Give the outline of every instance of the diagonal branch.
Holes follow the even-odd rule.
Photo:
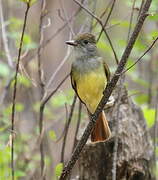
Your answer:
[[[97,39],[97,43],[98,42],[106,26],[109,20],[115,5],[116,1],[117,0],[113,0],[112,7],[111,5],[110,11],[106,20],[103,26],[104,28],[102,28],[100,33]]]
[[[148,10],[151,4],[152,0],[146,0],[141,13],[139,17],[138,21],[135,27],[130,39],[129,40],[127,47],[126,47],[119,64],[112,79],[105,89],[103,98],[101,100],[94,114],[92,115],[91,120],[87,126],[86,130],[85,130],[83,135],[74,152],[72,155],[72,156],[65,168],[64,168],[59,180],[65,180],[75,164],[78,159],[81,152],[86,143],[91,132],[95,124],[99,114],[102,110],[106,104],[119,79],[121,75],[121,73],[124,69],[127,62],[128,58],[130,54],[141,29],[145,20],[146,19]]]
[[[148,49],[138,58],[136,62],[135,62],[125,70],[120,74],[122,74],[126,73],[128,71],[134,66],[147,54],[153,47],[158,40],[158,36],[152,43]]]

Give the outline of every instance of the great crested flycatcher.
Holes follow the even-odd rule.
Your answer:
[[[75,39],[70,41],[66,41],[67,44],[70,45],[74,46],[75,61],[72,63],[71,76],[71,80],[72,86],[79,98],[86,106],[89,112],[92,114],[94,113],[103,95],[103,92],[105,88],[110,77],[110,72],[108,67],[103,58],[98,55],[96,44],[95,36],[89,33],[83,33],[85,34],[78,35]],[[107,140],[110,137],[111,133],[104,111],[102,111],[99,115],[98,120],[97,118],[96,124],[91,134],[91,141],[94,142],[99,142]]]

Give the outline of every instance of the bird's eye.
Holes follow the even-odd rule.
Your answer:
[[[88,41],[86,40],[83,41],[84,44],[88,44]]]

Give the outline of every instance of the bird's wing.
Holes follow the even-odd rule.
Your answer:
[[[77,87],[75,79],[73,77],[73,70],[71,70],[70,74],[71,80],[71,84],[75,92],[82,103],[84,103],[79,96],[77,92]]]
[[[75,79],[73,77],[73,71],[72,69],[70,73],[72,87],[73,87],[74,90],[77,94],[77,89]]]
[[[110,71],[108,66],[104,60],[103,62],[104,68],[107,79],[108,83],[110,80]]]

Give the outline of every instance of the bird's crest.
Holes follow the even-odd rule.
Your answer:
[[[74,40],[78,42],[82,41],[83,40],[87,40],[87,41],[92,43],[96,43],[95,36],[92,34],[88,33],[84,33],[84,34],[77,35]]]

